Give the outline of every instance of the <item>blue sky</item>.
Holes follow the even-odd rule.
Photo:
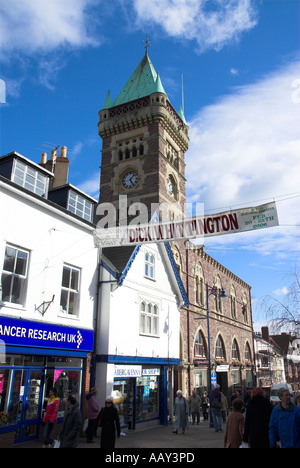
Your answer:
[[[97,133],[98,114],[109,90],[115,98],[144,55],[143,43],[147,33],[151,44],[149,55],[173,106],[178,110],[182,100],[181,76],[183,72],[185,117],[190,128],[190,147],[186,155],[187,197],[189,202],[204,203],[206,212],[212,213],[239,206],[250,206],[276,200],[281,226],[252,233],[235,234],[206,240],[206,251],[252,286],[253,317],[256,324],[266,321],[259,302],[266,294],[283,300],[291,281],[286,275],[299,265],[300,190],[299,185],[300,163],[300,124],[299,1],[200,0],[0,0],[1,77],[6,86],[6,95],[1,89],[0,98],[1,136],[0,155],[14,150],[39,163],[44,144],[66,145],[71,151],[69,181],[97,198],[101,157],[101,141]]]

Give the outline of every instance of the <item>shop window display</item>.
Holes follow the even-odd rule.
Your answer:
[[[13,411],[9,411],[9,384],[11,377],[11,371],[9,370],[0,369],[0,427],[10,424],[16,423],[17,412],[14,404]],[[18,398],[17,401],[18,403]]]
[[[136,420],[138,421],[155,418],[159,416],[159,407],[158,376],[154,376],[143,376],[137,379],[137,386],[136,409]]]
[[[81,370],[71,370],[63,368],[55,368],[53,369],[47,369],[45,377],[45,390],[43,408],[43,417],[46,410],[48,394],[51,387],[55,387],[57,390],[57,395],[60,400],[60,404],[59,408],[58,417],[63,417],[66,406],[65,400],[67,396],[71,394],[75,397],[77,401],[80,401],[81,377]]]

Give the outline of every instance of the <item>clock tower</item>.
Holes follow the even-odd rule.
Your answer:
[[[161,81],[152,64],[146,48],[145,55],[115,100],[113,102],[109,91],[102,108],[99,113],[98,134],[103,139],[99,203],[109,202],[114,204],[118,214],[122,208],[119,204],[120,200],[127,200],[127,218],[129,206],[137,202],[142,203],[148,208],[148,221],[158,207],[163,220],[185,215],[185,204],[186,200],[185,187],[185,153],[189,147],[188,128],[181,108],[178,113],[173,108],[163,87]]]

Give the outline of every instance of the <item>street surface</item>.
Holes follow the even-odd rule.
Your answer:
[[[190,425],[185,434],[181,434],[181,430],[177,435],[172,433],[173,426],[157,426],[145,429],[138,429],[134,431],[123,429],[122,430],[126,435],[120,437],[116,442],[115,450],[121,449],[140,448],[151,448],[155,449],[164,448],[172,449],[189,448],[224,448],[224,437],[225,425],[223,422],[223,432],[216,433],[213,428],[209,428],[209,422],[205,421],[201,421],[199,425]],[[101,429],[98,429],[98,433],[94,444],[87,444],[85,438],[80,438],[78,448],[100,448],[100,439]],[[34,441],[29,443],[16,446],[16,448],[42,448],[42,443],[38,441]]]

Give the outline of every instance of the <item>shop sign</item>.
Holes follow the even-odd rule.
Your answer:
[[[61,326],[54,324],[35,322],[9,318],[0,316],[0,339],[7,345],[32,347],[58,349],[85,351],[93,351],[93,338],[94,332],[90,330]]]
[[[229,369],[229,365],[225,365],[226,364],[222,365],[218,365],[216,368],[216,372],[228,372]]]
[[[160,375],[160,368],[143,368],[142,373],[143,376],[156,376]]]
[[[128,365],[115,365],[114,368],[114,377],[117,378],[136,377],[138,377],[137,378],[142,376],[142,366]]]

